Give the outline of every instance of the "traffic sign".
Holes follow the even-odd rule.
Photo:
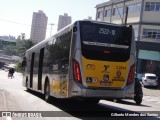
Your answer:
[[[2,43],[2,45],[9,46],[16,46],[16,42],[6,41],[1,41]]]

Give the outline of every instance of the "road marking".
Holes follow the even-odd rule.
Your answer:
[[[160,102],[160,95],[159,97],[155,96],[143,96],[143,100],[150,102],[155,101],[153,102],[160,103],[159,100]]]
[[[5,112],[7,109],[6,105],[7,107],[6,98],[4,91],[2,91],[3,96],[3,100],[4,102],[3,103],[5,104],[3,104]]]
[[[12,120],[11,117],[7,117],[7,120]]]
[[[4,107],[4,111],[8,110],[7,109],[6,97],[4,91],[2,91],[3,97],[3,99],[4,103],[3,101],[4,105],[3,104]],[[12,118],[10,117],[6,117],[7,120],[12,120]]]

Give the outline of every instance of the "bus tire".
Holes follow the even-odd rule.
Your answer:
[[[28,82],[28,77],[26,77],[26,89],[29,93]]]
[[[142,101],[142,98],[141,97],[137,97],[133,100],[135,101],[137,105],[140,105]]]
[[[46,102],[50,102],[50,86],[48,81],[46,81],[45,85],[44,89],[45,87],[44,92],[44,98]]]

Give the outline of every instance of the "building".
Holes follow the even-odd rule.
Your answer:
[[[125,24],[125,21],[126,21],[127,26],[128,24],[132,25],[135,31],[135,36],[137,52],[137,72],[139,76],[139,78],[141,78],[142,73],[148,72],[152,73],[156,73],[157,68],[160,64],[160,20],[160,0],[110,0],[110,1],[100,4],[96,5],[96,20],[104,21],[114,23],[121,24]],[[126,12],[128,9],[128,17],[126,17]],[[127,19],[125,20],[125,16]]]
[[[64,13],[64,15],[60,15],[59,17],[58,26],[57,32],[58,31],[68,25],[72,22],[71,17],[70,15],[69,17],[67,13]]]
[[[15,41],[16,39],[16,37],[15,36],[7,35],[9,36],[6,35],[2,35],[4,36],[0,36],[0,38],[8,39],[11,40]]]
[[[43,40],[45,39],[46,35],[47,24],[48,18],[44,12],[40,10],[37,12],[33,12],[32,20],[32,24],[30,38],[32,39],[33,43],[38,43]]]
[[[9,46],[16,46],[16,39],[9,39],[5,37],[4,39],[4,37],[0,37],[0,49],[1,51],[4,47]],[[14,38],[14,37],[13,36],[13,38]]]
[[[89,20],[92,21],[92,17],[90,16],[89,15],[87,19],[83,19],[85,20]]]

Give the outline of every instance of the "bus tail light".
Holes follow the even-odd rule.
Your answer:
[[[130,68],[128,76],[127,83],[126,85],[131,85],[129,84],[133,83],[134,77],[135,68],[135,64],[133,64]]]
[[[80,68],[78,61],[77,61],[74,59],[72,59],[73,71],[73,76],[76,82],[82,83],[81,75]]]
[[[104,53],[106,54],[110,54],[110,51],[109,50],[105,50]]]

